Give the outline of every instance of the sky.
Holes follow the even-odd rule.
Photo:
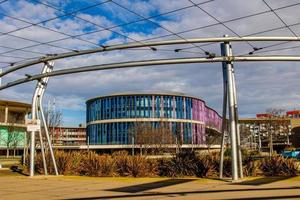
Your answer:
[[[137,0],[95,0],[91,1],[77,0],[5,0],[0,2],[0,66],[4,71],[10,67],[11,63],[21,62],[25,59],[36,58],[46,55],[93,48],[105,45],[121,44],[137,41],[155,41],[185,38],[221,37],[226,34],[232,36],[300,36],[300,4],[298,0],[283,1],[279,0],[204,0],[151,0],[147,1]],[[192,64],[146,67],[82,73],[51,78],[44,99],[45,106],[55,103],[55,109],[63,113],[63,126],[75,126],[85,123],[86,100],[93,97],[119,92],[132,91],[166,91],[181,92],[201,98],[211,107],[221,113],[222,109],[222,72],[220,63],[207,63],[203,64]],[[263,113],[269,108],[279,108],[287,110],[300,109],[299,62],[251,62],[247,63],[234,63],[238,97],[239,117],[254,117],[256,113]],[[205,44],[201,48],[191,44],[166,46],[157,47],[157,52],[147,48],[98,53],[58,60],[55,61],[55,70],[98,64],[165,58],[204,57],[204,51],[212,52],[220,56],[220,49],[219,44]],[[300,44],[293,42],[282,44],[278,42],[233,43],[233,55],[247,55],[254,47],[263,49],[255,52],[255,55],[300,55]],[[0,99],[15,100],[30,103],[37,82],[31,82],[0,91]],[[3,84],[23,77],[27,74],[39,74],[42,68],[40,64],[7,75],[2,80]],[[178,53],[174,49],[182,49]],[[291,49],[287,47],[296,47]]]

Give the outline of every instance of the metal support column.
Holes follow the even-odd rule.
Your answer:
[[[223,104],[222,123],[222,135],[221,144],[220,157],[220,161],[219,176],[222,180],[223,176],[223,171],[224,153],[225,138],[226,128],[226,124],[227,108],[228,90],[227,72],[226,67],[226,63],[222,61],[223,82]],[[225,45],[221,44],[221,51],[224,52],[224,46]]]
[[[46,138],[48,145],[52,162],[54,167],[55,175],[58,175],[58,172],[56,163],[53,151],[53,149],[49,134],[48,125],[45,118],[43,106],[42,101],[43,103],[43,98],[49,79],[49,77],[46,77],[42,86],[43,89],[39,95],[39,101],[40,113],[42,120],[42,122],[44,126]],[[47,69],[47,73],[52,71],[54,66],[54,62],[48,62],[47,64],[46,62]]]
[[[36,123],[39,118],[39,110],[44,123],[45,128],[47,126],[43,113],[43,107],[41,106],[42,98],[44,94],[49,77],[45,77],[37,81],[38,82],[32,100],[32,123]],[[35,147],[35,135],[36,131],[31,131],[31,138],[30,159],[30,176],[34,176],[34,167]],[[39,136],[40,136],[41,150],[42,154],[45,173],[47,176],[47,167],[45,157],[45,153],[41,131],[40,129]],[[46,62],[41,74],[47,73],[52,71],[53,67],[53,62],[51,62],[51,64],[47,63]],[[48,141],[49,145],[50,152],[52,151],[52,147],[50,142],[49,144],[49,136],[46,130],[46,137]],[[55,160],[53,159],[52,158],[55,167],[56,168]],[[53,153],[51,153],[52,157]],[[55,171],[57,172],[57,168]]]
[[[243,173],[242,158],[242,154],[240,140],[240,132],[238,120],[238,110],[237,101],[236,84],[235,78],[234,67],[232,63],[232,85],[233,89],[234,103],[234,116],[236,124],[236,131],[237,149],[237,156],[238,160],[239,176],[241,178],[243,178]],[[230,44],[229,47],[229,56],[231,56],[233,55],[232,50],[232,48]]]
[[[235,106],[234,85],[233,71],[232,66],[232,62],[226,62],[227,79],[228,83],[228,89],[229,117],[231,146],[231,150],[232,168],[232,180],[234,181],[238,180],[238,162],[237,164],[238,159],[237,148],[236,127],[237,127],[236,122],[235,112],[236,112]],[[223,56],[230,56],[231,51],[230,50],[230,45],[229,41],[224,43],[220,45],[225,45],[221,48]]]

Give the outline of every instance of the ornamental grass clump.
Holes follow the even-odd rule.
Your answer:
[[[84,154],[81,160],[80,165],[80,175],[93,176],[97,177],[114,176],[115,174],[115,162],[110,155],[98,155],[97,153],[93,152],[89,152],[85,154]]]
[[[124,151],[118,151],[120,152],[115,152],[112,156],[116,164],[116,175],[121,176],[141,177],[152,176],[157,176],[157,164],[156,160],[149,159],[145,157],[139,156],[141,155],[133,156],[128,155],[128,152]]]
[[[267,176],[297,176],[298,172],[298,165],[296,161],[297,160],[286,158],[280,156],[275,155],[267,158],[264,158],[261,162],[261,169],[264,175]]]
[[[197,158],[195,174],[198,177],[205,178],[209,178],[207,177],[213,178],[218,176],[218,169],[219,163],[218,156],[214,154],[200,154]]]

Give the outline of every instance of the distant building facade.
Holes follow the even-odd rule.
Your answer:
[[[208,107],[203,100],[196,97],[190,96],[180,93],[121,93],[98,97],[91,99],[86,102],[87,110],[87,129],[88,143],[91,145],[128,145],[133,143],[130,134],[131,130],[140,123],[147,123],[154,127],[158,127],[160,123],[166,124],[174,134],[179,131],[182,138],[183,144],[192,145],[206,145],[206,138],[205,131],[207,127],[219,131],[221,130],[221,123],[222,119],[216,111]]]
[[[86,128],[84,127],[58,127],[52,128],[50,127],[51,138],[52,140],[53,145],[58,146],[75,146],[86,145]]]
[[[299,149],[300,145],[300,110],[296,110],[292,111],[286,111],[285,115],[279,116],[275,116],[269,113],[264,113],[256,114],[256,118],[249,118],[239,119],[240,124],[247,126],[249,130],[251,135],[248,135],[249,143],[254,144],[251,146],[258,148],[266,148],[264,149],[270,148],[270,140],[275,149],[279,151],[283,150],[287,146],[293,146]]]
[[[7,150],[12,151],[19,150],[23,148],[26,143],[27,138],[26,137],[26,129],[25,120],[27,116],[31,110],[31,105],[26,103],[18,102],[14,101],[0,100],[0,150],[1,154],[5,154]]]

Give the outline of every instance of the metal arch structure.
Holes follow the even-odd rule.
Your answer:
[[[240,150],[240,145],[238,128],[237,103],[234,72],[233,67],[233,62],[275,61],[300,61],[300,55],[292,56],[282,56],[278,55],[274,56],[233,56],[230,42],[271,41],[289,41],[300,42],[300,37],[225,37],[213,38],[200,38],[180,40],[170,40],[154,42],[134,43],[115,45],[80,51],[51,55],[35,60],[16,65],[7,70],[0,73],[0,79],[6,75],[20,69],[26,68],[36,64],[43,63],[47,66],[50,61],[71,57],[94,53],[145,47],[150,47],[155,50],[154,46],[169,45],[196,43],[205,43],[209,42],[222,43],[221,49],[222,55],[217,57],[211,55],[207,57],[184,58],[166,59],[149,60],[126,62],[78,67],[61,70],[51,71],[53,70],[46,70],[39,74],[32,75],[4,84],[0,85],[0,91],[7,88],[28,82],[36,80],[38,81],[38,86],[42,84],[41,80],[48,80],[52,76],[56,76],[93,71],[97,71],[113,69],[136,67],[142,67],[158,65],[183,64],[194,63],[208,63],[221,62],[223,67],[224,96],[223,101],[223,123],[226,119],[227,99],[228,101],[231,145],[233,150],[232,153],[232,180],[235,181],[242,177],[242,170]],[[35,133],[33,132],[31,136],[31,158],[30,175],[34,176],[34,171],[33,167],[34,163],[34,141]],[[32,113],[36,113],[36,103],[37,99],[33,97]],[[39,106],[42,112],[42,98],[39,101]],[[222,139],[221,152],[221,158],[223,154],[223,141]],[[223,135],[225,131],[224,124],[222,129]],[[44,95],[45,87],[43,91],[40,95]],[[55,162],[54,155],[52,160]],[[49,143],[49,147],[51,147],[51,143]],[[221,168],[219,172],[223,172]],[[42,113],[41,111],[42,118],[44,118]]]

